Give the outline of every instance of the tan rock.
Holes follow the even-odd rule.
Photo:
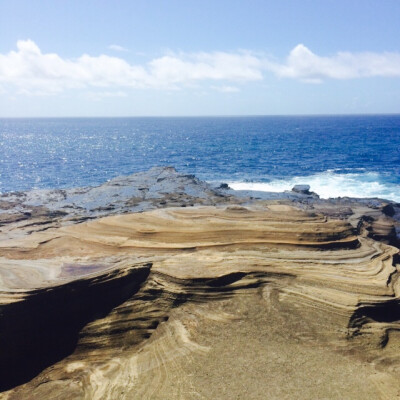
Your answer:
[[[400,361],[400,326],[398,249],[367,237],[357,236],[355,228],[346,220],[332,220],[324,216],[277,204],[269,208],[259,205],[249,209],[241,206],[163,209],[137,214],[118,215],[80,224],[49,229],[0,242],[1,371],[1,399],[255,399],[364,399],[397,398]],[[385,223],[379,223],[375,230],[385,230]]]

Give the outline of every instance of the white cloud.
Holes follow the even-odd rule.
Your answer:
[[[259,53],[255,54],[249,51],[227,52],[171,53],[142,64],[131,64],[122,58],[105,55],[93,56],[85,54],[75,59],[66,59],[55,53],[42,53],[39,47],[31,40],[19,40],[17,44],[17,50],[4,54],[0,54],[0,87],[8,92],[35,95],[56,94],[66,90],[79,89],[104,88],[104,93],[119,92],[123,89],[147,88],[175,90],[183,88],[200,88],[201,84],[213,82],[215,90],[233,92],[238,90],[235,84],[242,84],[251,81],[262,81],[266,72],[274,73],[277,77],[298,79],[306,82],[317,83],[327,79],[348,79],[379,76],[384,77],[400,77],[400,53],[374,53],[370,52],[360,53],[340,52],[330,57],[318,56],[302,44],[295,47],[289,54],[285,63],[277,63]]]
[[[261,80],[263,78],[261,70],[262,64],[259,59],[247,53],[240,53],[236,54],[220,52],[212,53],[183,54],[166,56],[152,60],[149,64],[149,72],[151,77],[154,82],[167,84],[166,85],[207,80],[221,81],[234,81],[238,82],[245,81]]]
[[[130,51],[122,46],[116,44],[112,44],[108,46],[108,49],[119,52],[128,52]]]
[[[285,64],[267,62],[267,68],[274,72],[277,76],[298,79],[308,82],[315,83],[320,82],[325,79],[349,79],[371,77],[400,77],[400,54],[392,52],[377,53],[367,52],[357,53],[343,52],[339,52],[335,55],[328,57],[324,57],[316,55],[303,44],[298,44],[290,53]]]
[[[112,88],[116,90],[120,88],[142,88],[175,89],[185,86],[190,86],[197,82],[208,80],[215,81],[229,81],[242,82],[262,79],[261,66],[260,60],[248,53],[231,53],[217,52],[213,53],[173,54],[154,59],[143,65],[130,64],[122,58],[104,55],[92,56],[85,54],[76,59],[65,59],[54,53],[42,53],[37,45],[31,40],[17,41],[17,51],[12,51],[7,54],[0,54],[0,84],[16,87],[20,93],[44,93],[53,94],[68,89],[95,87]]]

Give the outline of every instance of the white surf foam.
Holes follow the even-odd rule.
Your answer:
[[[345,196],[362,198],[371,197],[377,197],[394,201],[400,202],[400,185],[384,181],[383,177],[380,174],[372,172],[364,173],[351,173],[345,174],[332,171],[326,171],[315,175],[294,177],[287,180],[274,180],[268,183],[256,182],[228,182],[229,186],[235,190],[250,190],[270,192],[282,192],[286,190],[291,190],[294,185],[301,184],[306,184],[310,185],[310,190],[318,194],[321,198],[340,197],[345,197]]]

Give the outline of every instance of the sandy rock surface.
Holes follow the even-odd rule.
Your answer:
[[[396,204],[392,214],[386,201],[343,199],[325,201],[305,195],[284,195],[279,199],[257,199],[253,196],[234,196],[229,189],[216,189],[191,177],[180,175],[179,195],[169,190],[179,190],[171,183],[179,174],[171,169],[150,170],[145,200],[153,210],[135,213],[126,205],[131,195],[135,198],[143,182],[131,176],[130,193],[121,207],[97,212],[86,200],[73,200],[77,207],[60,214],[60,198],[32,203],[33,193],[9,195],[1,213],[11,215],[19,207],[31,213],[27,218],[3,221],[0,234],[0,370],[0,399],[344,399],[399,399],[400,356],[399,251],[396,245]],[[106,189],[108,199],[120,182],[127,182],[120,177]],[[96,198],[101,196],[84,192],[79,196]],[[157,184],[166,186],[163,190],[151,188]]]

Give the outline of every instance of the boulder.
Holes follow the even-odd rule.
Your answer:
[[[310,194],[310,185],[302,184],[298,184],[300,185],[295,185],[292,189],[293,192],[304,194]]]

